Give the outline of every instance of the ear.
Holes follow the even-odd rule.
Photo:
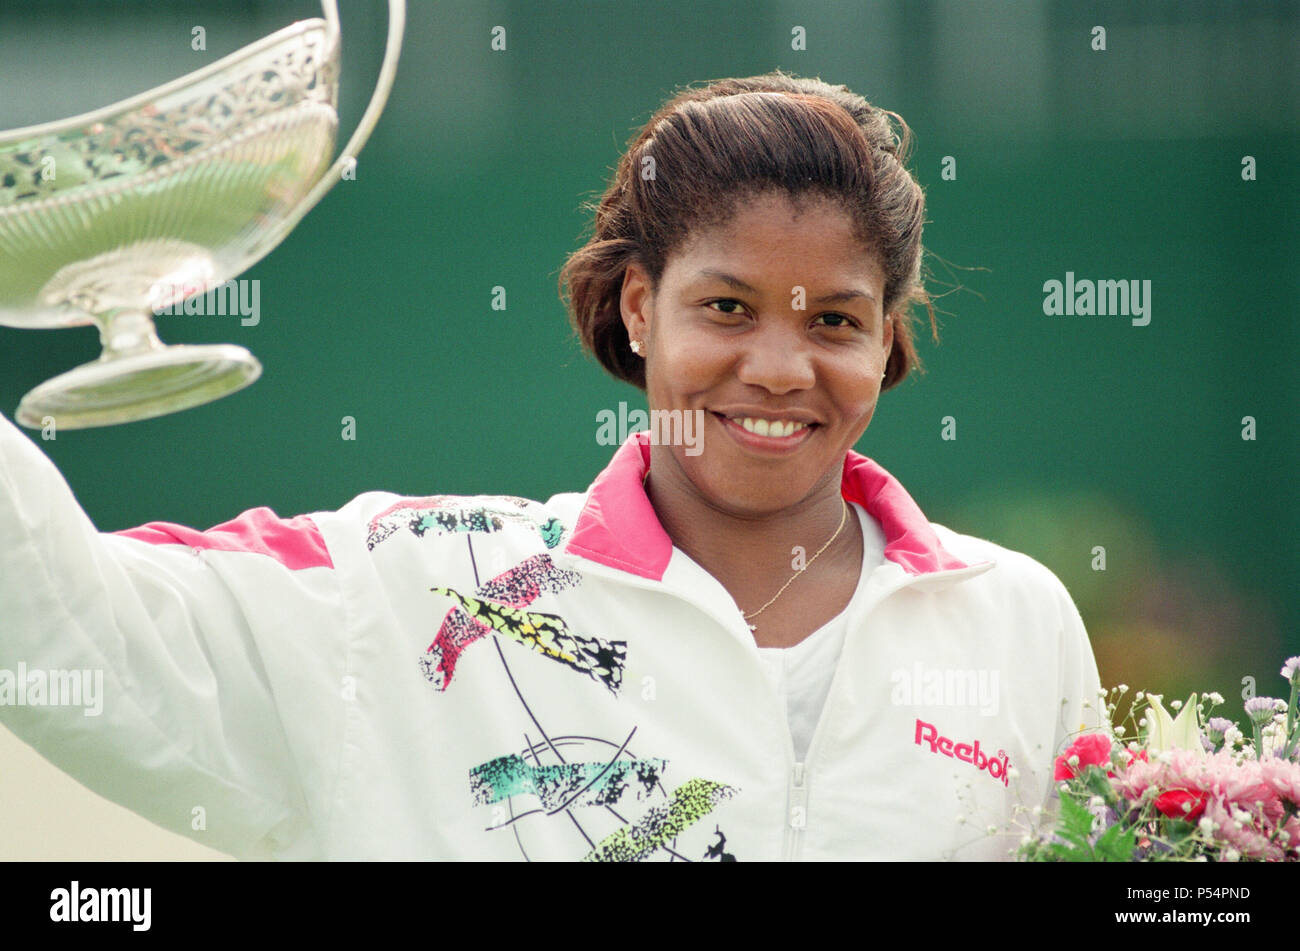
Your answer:
[[[625,271],[620,300],[621,317],[631,340],[646,340],[650,322],[653,317],[653,296],[649,276],[638,263],[629,263]]]
[[[894,327],[895,323],[898,318],[894,313],[884,315],[883,321],[882,344],[885,355],[885,361],[887,362],[892,350],[894,334]]]

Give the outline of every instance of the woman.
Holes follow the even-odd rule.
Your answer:
[[[561,274],[580,337],[609,371],[646,389],[657,428],[630,437],[587,491],[536,502],[510,497],[360,495],[341,510],[283,520],[260,508],[204,533],[161,522],[106,536],[96,532],[49,461],[6,421],[0,427],[0,592],[11,619],[0,632],[0,661],[34,668],[104,670],[102,716],[52,706],[0,706],[4,722],[80,781],[164,826],[241,857],[315,858],[646,859],[704,861],[855,858],[1004,858],[1015,841],[985,833],[1050,800],[1052,759],[1070,733],[1094,723],[1098,676],[1083,625],[1064,586],[1032,558],[930,523],[896,479],[851,448],[870,423],[880,391],[901,381],[916,361],[908,307],[927,300],[919,282],[924,195],[905,167],[907,126],[843,88],[777,73],[687,90],[666,104],[633,140],[596,212],[595,232]]]

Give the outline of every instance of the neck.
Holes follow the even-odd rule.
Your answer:
[[[807,497],[790,506],[774,510],[725,508],[703,497],[670,454],[654,447],[647,492],[663,527],[674,544],[725,586],[745,613],[757,611],[802,566],[826,545],[813,570],[821,574],[849,564],[856,569],[862,544],[860,524],[852,512],[846,513],[841,493],[841,472],[837,469],[826,476]],[[827,545],[842,523],[840,533]]]

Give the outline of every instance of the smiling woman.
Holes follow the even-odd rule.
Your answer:
[[[561,287],[582,340],[612,374],[646,389],[651,411],[702,412],[711,451],[693,456],[658,439],[652,451],[652,495],[657,515],[676,545],[723,583],[740,605],[757,605],[789,575],[790,548],[844,520],[838,477],[846,455],[868,426],[881,390],[902,380],[917,361],[910,305],[929,300],[920,282],[924,193],[904,166],[911,138],[906,122],[843,88],[778,72],[764,76],[722,80],[672,97],[634,137],[595,212],[595,233],[562,269]],[[862,531],[854,523],[802,586],[769,612],[756,636],[760,646],[792,647],[844,610],[861,576]]]
[[[779,605],[762,599],[790,576],[790,551],[844,523],[839,477],[847,453],[868,426],[881,390],[902,380],[917,362],[909,305],[929,301],[920,282],[924,193],[904,166],[911,134],[900,116],[877,109],[847,89],[778,72],[764,76],[723,80],[675,95],[632,139],[598,207],[592,239],[569,259],[561,275],[575,328],[610,373],[646,389],[651,411],[700,411],[711,451],[693,456],[656,439],[650,485],[657,515],[676,545],[717,578],[741,605],[768,612],[756,634],[759,646],[792,647],[842,612],[861,577],[862,532],[858,524],[827,542],[830,552],[801,586]]]
[[[340,509],[285,519],[262,507],[203,532],[160,521],[116,534],[98,534],[47,457],[3,418],[0,428],[0,657],[23,658],[28,668],[104,670],[101,717],[63,706],[0,704],[0,720],[83,783],[168,828],[240,857],[308,858],[686,860],[1007,858],[1021,810],[1051,805],[1053,758],[1076,730],[1097,726],[1097,671],[1080,615],[1058,578],[1029,557],[930,522],[895,477],[852,448],[870,424],[881,394],[917,366],[910,309],[929,300],[919,282],[924,194],[906,167],[907,125],[841,87],[776,73],[688,90],[668,102],[633,139],[596,211],[592,239],[568,259],[560,280],[582,339],[608,371],[645,389],[652,419],[677,421],[678,439],[631,435],[588,489],[537,502],[506,495],[405,497],[367,492]],[[1005,834],[970,833],[967,818]]]

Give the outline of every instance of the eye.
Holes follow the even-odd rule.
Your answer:
[[[850,327],[858,327],[859,323],[853,318],[843,314],[835,313],[828,313],[817,316],[816,320],[823,320],[827,321],[826,326],[836,329]]]
[[[718,313],[729,316],[743,316],[743,304],[735,299],[729,299],[723,298],[706,301],[704,306],[712,308],[716,305],[722,305],[737,308],[728,310],[714,311]]]

